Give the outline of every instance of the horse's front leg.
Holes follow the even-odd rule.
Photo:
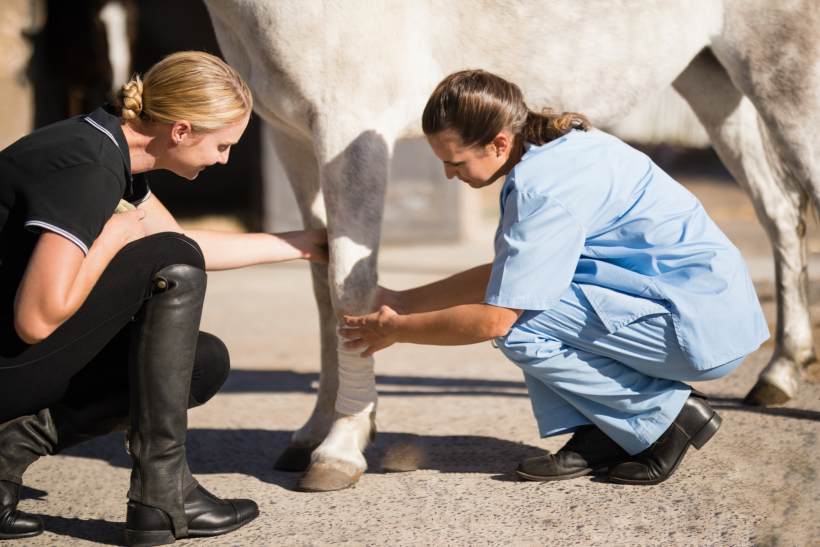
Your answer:
[[[371,312],[377,281],[377,256],[389,160],[389,146],[386,140],[375,131],[363,131],[334,147],[326,134],[317,137],[316,148],[319,159],[321,184],[327,213],[330,253],[328,276],[331,299],[338,323],[344,315],[361,315]],[[368,466],[362,452],[375,436],[375,415],[377,400],[374,371],[374,358],[360,358],[361,350],[347,350],[342,347],[344,340],[337,338],[337,349],[339,386],[335,405],[336,417],[329,435],[313,453],[310,466],[295,485],[296,490],[312,492],[339,490],[354,485]]]
[[[337,321],[331,301],[327,266],[311,262],[311,269],[314,293],[319,313],[321,340],[321,370],[316,405],[308,421],[294,433],[291,442],[273,466],[278,470],[304,472],[309,465],[312,452],[322,443],[329,433],[335,419],[335,405],[338,388],[338,365],[336,327]],[[293,189],[305,228],[326,228],[326,215],[319,180],[319,169],[314,150],[313,143],[309,140],[288,134],[266,123],[266,128]]]

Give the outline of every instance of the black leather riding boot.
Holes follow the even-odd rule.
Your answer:
[[[56,428],[49,410],[45,409],[33,415],[22,416],[0,425],[0,479],[22,484],[22,474],[29,465],[41,457],[52,453],[58,437]]]
[[[131,547],[146,547],[173,543],[178,538],[226,533],[246,524],[258,514],[258,507],[251,500],[221,500],[207,493],[192,477],[187,466],[184,444],[187,431],[187,410],[190,399],[190,385],[206,283],[206,274],[201,269],[185,265],[174,265],[160,271],[154,281],[154,294],[139,311],[133,328],[129,360],[129,377],[131,416],[130,451],[133,462],[126,521],[126,544]]]
[[[577,428],[573,436],[557,453],[525,460],[519,464],[516,473],[519,477],[533,481],[552,481],[572,479],[586,475],[596,470],[616,465],[630,458],[629,454],[595,425],[585,425]]]
[[[0,540],[27,538],[42,534],[44,530],[44,524],[41,518],[18,510],[17,506],[19,502],[21,485],[15,482],[0,479]]]
[[[623,484],[646,485],[653,485],[664,481],[674,473],[683,459],[690,445],[699,449],[709,441],[721,425],[722,419],[710,406],[706,401],[706,396],[699,392],[693,390],[677,417],[659,439],[644,451],[632,457],[628,461],[610,469],[609,476],[611,482]]]
[[[186,492],[183,484],[187,468],[184,443],[187,431],[187,410],[192,370],[207,280],[206,273],[198,268],[186,265],[172,265],[160,271],[153,282],[153,295],[138,312],[133,325],[129,361],[130,413],[131,418],[130,451],[133,463],[128,498],[143,505],[163,510],[171,520],[173,530],[130,530],[127,524],[126,545],[162,545],[187,536],[187,522],[183,508]]]
[[[33,415],[23,416],[0,425],[0,539],[10,539],[31,537],[44,533],[43,521],[38,517],[17,510],[23,473],[29,465],[42,456],[52,453],[57,437],[57,432],[48,409]]]

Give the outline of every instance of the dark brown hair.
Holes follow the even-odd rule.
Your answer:
[[[422,116],[422,127],[425,135],[429,136],[452,130],[459,136],[462,145],[469,148],[487,146],[503,130],[509,131],[518,138],[541,145],[560,137],[574,129],[585,131],[592,127],[586,116],[572,112],[556,113],[546,108],[540,113],[529,110],[523,99],[523,94],[517,85],[497,75],[479,69],[461,71],[449,75],[438,85],[428,101]]]

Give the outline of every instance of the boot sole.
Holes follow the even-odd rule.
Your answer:
[[[581,477],[602,469],[619,465],[623,461],[618,461],[614,462],[610,462],[606,464],[586,469],[575,473],[555,476],[541,476],[531,475],[518,470],[515,471],[516,475],[525,480],[537,482],[551,482],[555,481],[568,480]]]
[[[712,438],[719,428],[722,423],[722,419],[715,411],[709,421],[691,438],[682,451],[671,470],[664,476],[648,481],[638,481],[609,476],[610,482],[618,484],[639,485],[653,485],[658,484],[666,480],[675,473],[683,459],[690,445],[699,450]]]
[[[172,544],[176,542],[173,534],[170,530],[154,531],[139,531],[126,529],[125,533],[126,543],[127,547],[153,547]],[[218,536],[232,532],[242,527],[255,519],[259,514],[258,509],[255,513],[241,522],[227,527],[211,530],[205,530],[189,529],[187,537],[189,538]]]
[[[38,531],[24,533],[20,534],[14,534],[0,533],[0,540],[7,540],[28,538],[38,536],[44,533],[44,530],[36,530]]]
[[[582,477],[594,471],[591,467],[586,469],[572,474],[553,476],[542,476],[530,475],[517,470],[515,472],[517,476],[529,481],[544,482],[548,482],[566,480]]]
[[[172,544],[176,541],[173,534],[170,530],[154,531],[142,531],[125,529],[125,543],[127,547],[151,547]]]

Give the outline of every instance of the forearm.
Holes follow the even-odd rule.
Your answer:
[[[306,257],[300,232],[291,232],[279,234],[270,234],[260,233],[248,234],[224,232],[208,230],[185,230],[184,234],[197,242],[202,250],[206,264],[207,270],[225,270],[263,263],[279,262]]]
[[[408,313],[416,314],[441,310],[469,304],[475,304],[483,302],[492,270],[492,263],[476,267],[439,281],[417,288],[401,291],[402,300]]]
[[[430,345],[468,345],[487,341],[506,334],[517,317],[516,311],[483,304],[466,304],[443,310],[402,316],[394,316],[391,320],[395,329],[397,342]]]

